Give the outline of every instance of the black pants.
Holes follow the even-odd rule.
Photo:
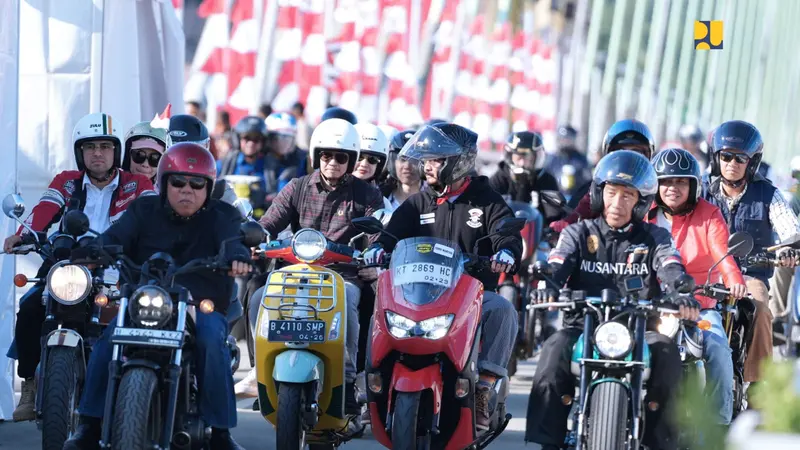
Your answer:
[[[528,404],[526,432],[525,440],[545,445],[555,445],[563,448],[567,430],[567,422],[571,406],[564,406],[561,400],[563,394],[573,395],[577,380],[570,370],[570,362],[573,347],[583,330],[576,328],[565,328],[552,335],[544,344],[540,356]],[[652,450],[671,450],[677,448],[677,432],[671,417],[671,403],[677,392],[682,374],[680,355],[677,348],[668,337],[653,332],[648,332],[646,338],[651,354],[651,366],[650,377],[647,383],[647,395],[644,402],[655,401],[661,406],[655,413],[646,409],[644,444]]]
[[[18,376],[23,379],[29,379],[35,377],[35,371],[41,356],[41,340],[42,326],[45,319],[46,309],[42,302],[43,286],[36,285],[31,288],[21,300],[15,328],[15,340],[17,348],[18,370]]]
[[[247,282],[245,291],[242,297],[248,303],[243,303],[244,311],[243,322],[245,326],[245,338],[247,343],[250,365],[250,367],[255,367],[255,337],[253,334],[250,324],[251,321],[249,312],[250,310],[249,301],[253,294],[260,288],[264,286],[269,275],[269,271],[252,276]]]
[[[359,332],[357,368],[358,373],[364,371],[366,358],[366,351],[368,339],[370,338],[369,333],[374,308],[375,298],[375,283],[363,286],[361,290],[361,294],[359,306],[359,321],[360,325]]]

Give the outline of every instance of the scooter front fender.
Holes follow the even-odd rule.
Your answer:
[[[431,388],[433,395],[433,413],[438,414],[440,410],[443,384],[441,371],[439,365],[431,365],[416,371],[408,368],[400,362],[396,362],[392,371],[391,390],[401,392],[420,392]],[[389,407],[391,411],[391,405]]]
[[[279,383],[305,383],[313,381],[320,381],[324,379],[324,363],[319,357],[310,352],[302,350],[288,350],[281,353],[275,358],[275,362],[273,370],[273,379]]]

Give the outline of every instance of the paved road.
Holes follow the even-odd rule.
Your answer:
[[[508,402],[508,411],[513,417],[503,434],[492,443],[489,448],[512,450],[517,449],[538,450],[538,446],[524,444],[525,415],[530,383],[536,366],[531,362],[520,364],[518,373],[512,380],[512,385]],[[272,426],[261,417],[260,413],[251,410],[252,400],[243,400],[239,405],[239,426],[233,431],[237,442],[247,449],[275,449],[275,434]],[[41,446],[41,434],[33,423],[20,423],[0,422],[0,450],[33,450]],[[361,450],[382,448],[372,437],[368,430],[364,437],[347,443],[342,448],[346,450]],[[247,373],[247,368],[240,368],[235,379],[241,379]],[[242,353],[246,356],[246,348]],[[247,366],[246,360],[242,365]]]

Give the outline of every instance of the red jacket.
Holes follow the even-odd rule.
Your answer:
[[[687,273],[693,277],[698,285],[706,283],[709,268],[726,254],[728,249],[727,244],[729,233],[726,223],[719,209],[715,206],[703,199],[699,199],[697,204],[693,211],[685,215],[672,217],[672,234],[676,247],[680,251]],[[729,287],[735,284],[745,284],[742,274],[733,257],[728,256],[717,266],[712,274],[711,282],[719,282],[720,272],[725,285]],[[713,308],[716,302],[712,299],[701,296],[696,297],[703,308]],[[658,207],[654,206],[648,214],[647,221],[657,225],[657,217]]]
[[[32,229],[38,232],[44,232],[60,219],[77,188],[82,187],[84,172],[80,171],[68,170],[60,173],[53,179],[48,188],[42,195],[39,202],[25,221]],[[120,178],[117,189],[113,192],[109,212],[109,219],[112,224],[117,221],[133,200],[142,195],[156,195],[151,181],[142,175],[136,175],[119,169]],[[26,230],[21,226],[17,232],[21,236]],[[106,230],[95,230],[101,232]]]

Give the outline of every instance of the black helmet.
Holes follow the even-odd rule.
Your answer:
[[[451,123],[443,123],[430,126],[424,126],[413,135],[404,146],[399,156],[419,161],[421,166],[426,160],[445,159],[444,163],[439,170],[438,179],[441,190],[435,190],[439,193],[443,193],[445,188],[467,176],[474,169],[477,152],[477,146],[478,134],[464,127]]]
[[[695,144],[699,144],[704,141],[704,136],[702,130],[696,125],[686,124],[681,127],[678,134],[679,138],[683,144],[685,142],[690,142]]]
[[[578,133],[576,129],[570,125],[566,124],[558,127],[557,134],[557,138],[559,147],[574,146],[578,136]]]
[[[717,127],[712,136],[710,149],[712,154],[711,161],[711,175],[718,177],[721,173],[718,153],[724,150],[736,150],[744,153],[750,157],[747,168],[745,178],[748,182],[752,180],[761,162],[763,149],[763,143],[761,135],[757,128],[753,125],[747,122],[739,120],[725,122]]]
[[[508,137],[504,147],[506,160],[509,165],[513,165],[512,156],[514,154],[533,157],[533,163],[534,167],[528,169],[537,170],[544,167],[545,153],[542,135],[536,132],[523,131],[511,133]]]
[[[395,163],[398,156],[403,147],[414,134],[415,130],[407,129],[409,130],[404,130],[397,133],[392,137],[389,143],[389,154],[387,164],[387,171],[389,176],[396,177],[395,167]]]
[[[655,171],[649,160],[636,151],[626,150],[617,150],[603,157],[597,165],[590,190],[590,201],[592,210],[597,213],[601,213],[604,209],[603,192],[603,187],[608,183],[633,187],[639,191],[639,199],[632,210],[632,221],[641,221],[647,213],[658,190],[658,179]]]
[[[171,116],[166,139],[167,149],[175,144],[183,142],[190,142],[195,143],[209,149],[210,138],[207,127],[197,118],[193,116],[185,114]]]
[[[333,118],[337,118],[342,119],[354,125],[357,124],[357,119],[355,114],[348,110],[338,107],[334,106],[327,109],[323,114],[320,120],[320,123],[326,120]]]
[[[264,119],[257,116],[246,116],[239,120],[234,129],[235,134],[240,137],[247,135],[256,135],[260,136],[262,140],[267,134],[267,127]]]
[[[686,208],[680,211],[674,211],[668,208],[663,202],[659,194],[656,194],[655,202],[661,207],[666,209],[673,214],[680,214],[693,210],[700,196],[701,192],[700,186],[702,178],[699,164],[695,157],[688,151],[680,148],[669,148],[660,151],[655,156],[652,161],[658,180],[673,178],[689,178],[690,182],[690,190]]]
[[[655,149],[654,140],[648,127],[643,123],[634,119],[624,119],[614,123],[608,130],[604,137],[601,152],[601,156],[605,156],[616,150],[623,149],[633,149],[632,146],[647,146],[646,155],[648,159],[652,158]]]

